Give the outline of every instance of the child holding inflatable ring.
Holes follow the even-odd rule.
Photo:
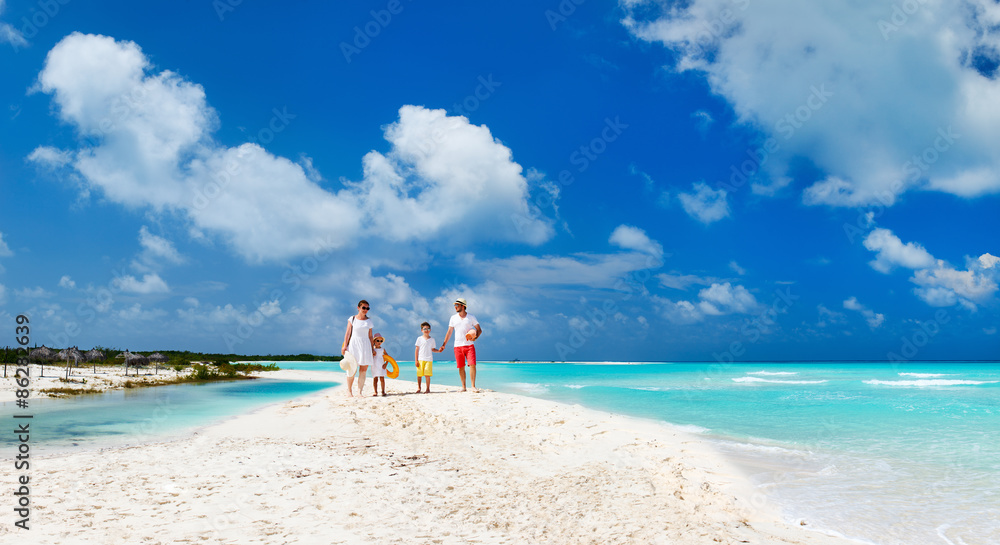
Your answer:
[[[374,363],[372,368],[373,384],[373,392],[372,396],[379,396],[378,387],[381,383],[381,396],[386,396],[385,389],[385,383],[386,371],[388,364],[384,357],[386,353],[382,345],[384,338],[380,333],[375,333],[373,337],[374,349],[375,353],[374,358]]]

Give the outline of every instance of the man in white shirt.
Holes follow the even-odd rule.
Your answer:
[[[466,391],[466,375],[465,368],[467,364],[470,368],[472,390],[476,390],[476,353],[473,341],[481,336],[482,330],[477,319],[472,315],[467,313],[467,304],[465,298],[458,298],[454,303],[456,314],[451,317],[448,330],[441,346],[442,351],[454,331],[455,335],[454,353],[462,384],[462,391]]]

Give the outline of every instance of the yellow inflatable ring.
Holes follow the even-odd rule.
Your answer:
[[[396,379],[399,375],[399,367],[395,359],[390,356],[386,354],[383,354],[383,358],[385,362],[389,363],[391,368],[387,372],[387,377],[391,379]]]

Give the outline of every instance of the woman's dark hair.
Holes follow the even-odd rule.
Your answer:
[[[363,300],[363,299],[359,301],[357,306],[360,308],[362,305],[366,305],[370,306],[371,305],[367,302],[369,301]]]

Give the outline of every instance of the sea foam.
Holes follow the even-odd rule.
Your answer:
[[[744,376],[746,377],[733,378],[732,381],[740,383],[763,383],[786,384],[819,384],[827,382],[827,380],[801,380],[797,381],[791,380],[772,380],[756,377]]]
[[[992,384],[1000,382],[1000,381],[984,381],[962,380],[938,379],[905,380],[897,381],[888,381],[871,379],[863,381],[865,384],[874,385],[901,386],[929,387],[940,386],[973,385]]]
[[[549,385],[545,384],[516,382],[514,383],[508,383],[507,386],[519,390],[532,394],[544,394],[549,392]]]

